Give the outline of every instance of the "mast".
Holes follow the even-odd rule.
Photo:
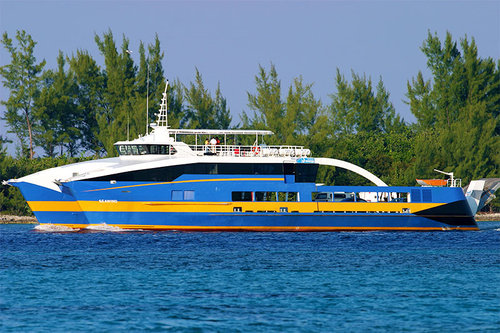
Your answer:
[[[168,78],[166,82],[165,90],[162,94],[163,98],[162,97],[160,108],[158,113],[157,114],[157,118],[156,125],[159,127],[163,127],[168,128],[168,122],[167,117],[168,113],[167,96],[167,90],[169,83]]]

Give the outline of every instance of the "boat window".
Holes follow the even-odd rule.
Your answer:
[[[169,154],[168,153],[167,147],[164,145],[159,145],[158,148],[158,154],[165,155]]]
[[[396,193],[391,193],[391,202],[408,202],[409,193],[405,192],[402,193],[398,192]]]
[[[296,164],[295,165],[295,181],[298,182],[315,182],[319,166],[318,164],[300,163]]]
[[[422,201],[425,202],[432,202],[432,193],[430,189],[423,189],[422,192]]]
[[[278,201],[298,201],[298,192],[278,192]]]
[[[412,189],[410,190],[411,196],[411,201],[414,202],[421,202],[421,193],[419,189]]]
[[[132,155],[137,155],[139,154],[138,149],[136,145],[131,145],[130,148],[131,146]]]
[[[333,197],[333,201],[336,202],[344,202],[355,201],[355,193],[349,192],[334,192]]]
[[[172,200],[183,200],[183,191],[179,190],[172,190],[171,195],[172,193]]]
[[[254,175],[258,168],[256,166],[260,164],[246,163],[192,163],[186,164],[162,167],[142,170],[137,170],[106,176],[93,178],[88,180],[100,181],[101,180],[108,181],[112,179],[119,181],[172,181],[185,174],[209,174],[230,175],[234,174],[245,175]],[[259,172],[271,172],[270,175],[280,175],[282,171],[278,172],[276,170],[282,170],[283,163],[271,163],[268,168],[261,168]],[[149,154],[159,154],[158,145],[148,145]],[[122,148],[126,155],[126,151],[125,144]]]
[[[333,193],[331,192],[312,192],[312,201],[329,202],[333,201]]]
[[[255,192],[255,201],[276,201],[276,192]]]
[[[171,193],[171,200],[175,201],[190,200],[194,200],[195,198],[195,191],[191,190],[183,190],[185,191],[179,190],[172,190]]]
[[[260,175],[265,175],[274,174],[278,175],[283,173],[283,167],[281,164],[275,163],[272,164],[268,163],[263,163],[259,164],[254,164],[253,167],[253,174]]]
[[[252,192],[232,192],[232,201],[253,201],[253,199]]]
[[[184,200],[193,200],[195,199],[195,195],[193,194],[196,193],[192,190],[185,190],[184,193]]]
[[[135,155],[156,154],[175,154],[176,152],[175,148],[169,145],[119,145],[117,148],[120,155]]]
[[[118,151],[120,155],[126,155],[127,153],[126,147],[124,145],[120,145],[119,147],[118,145]]]
[[[139,149],[139,153],[142,154],[147,154],[147,153],[155,155],[172,155],[176,153],[177,152],[173,146],[169,145],[145,145],[143,146],[142,147],[142,151],[140,147]]]

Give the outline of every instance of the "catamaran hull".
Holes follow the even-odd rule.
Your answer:
[[[15,184],[22,192],[40,224],[48,224],[64,226],[77,229],[83,229],[93,225],[105,225],[128,229],[156,230],[213,231],[302,231],[306,232],[321,231],[431,231],[454,230],[479,230],[465,199],[446,203],[373,203],[357,202],[335,203],[300,202],[186,202],[164,201],[124,201],[124,197],[116,196],[119,200],[99,194],[106,199],[92,200],[88,193],[84,200],[77,200],[70,188],[62,187],[62,191],[55,191],[29,183],[21,182]],[[410,211],[416,213],[402,213],[402,206]],[[154,194],[159,197],[166,190],[160,190]],[[120,195],[128,195],[127,191],[120,191]],[[285,212],[279,210],[283,208],[287,208]]]

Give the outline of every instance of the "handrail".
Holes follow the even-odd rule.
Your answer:
[[[189,147],[198,155],[212,155],[221,156],[244,157],[308,157],[311,153],[309,149],[305,149],[304,146],[271,146],[229,145],[190,145]]]
[[[450,187],[462,187],[462,181],[461,179],[457,179],[453,178],[451,179],[447,179],[447,186]]]

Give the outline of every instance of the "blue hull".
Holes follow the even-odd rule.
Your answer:
[[[474,224],[468,223],[463,225],[443,223],[432,219],[415,215],[367,214],[345,214],[331,213],[327,214],[315,213],[309,214],[287,213],[244,213],[240,214],[226,213],[155,213],[133,212],[87,212],[83,214],[78,212],[35,212],[36,217],[41,223],[58,224],[77,227],[88,224],[105,224],[130,229],[156,230],[161,229],[167,230],[246,231],[326,231],[375,230],[419,230],[426,231],[456,229],[469,230],[476,229]]]
[[[214,180],[195,180],[182,180],[173,184],[158,184],[131,182],[122,182],[112,185],[108,182],[77,182],[62,186],[60,192],[22,182],[15,184],[22,192],[40,223],[62,225],[74,228],[84,228],[89,225],[104,224],[129,229],[229,231],[322,231],[387,230],[478,230],[461,190],[450,188],[435,188],[430,195],[434,202],[398,203],[385,202],[369,203],[354,202],[348,203],[319,203],[311,201],[310,194],[315,188],[315,184],[285,184],[281,181],[271,180],[242,180],[222,182]],[[233,202],[227,193],[241,188],[246,189],[257,188],[262,191],[285,191],[293,189],[303,199],[295,202]],[[420,188],[388,187],[323,187],[332,191],[420,191]],[[173,192],[188,188],[196,197],[175,201]],[[336,205],[344,207],[339,211],[335,210]],[[279,212],[283,205],[288,211]],[[411,213],[400,208],[407,206]]]

